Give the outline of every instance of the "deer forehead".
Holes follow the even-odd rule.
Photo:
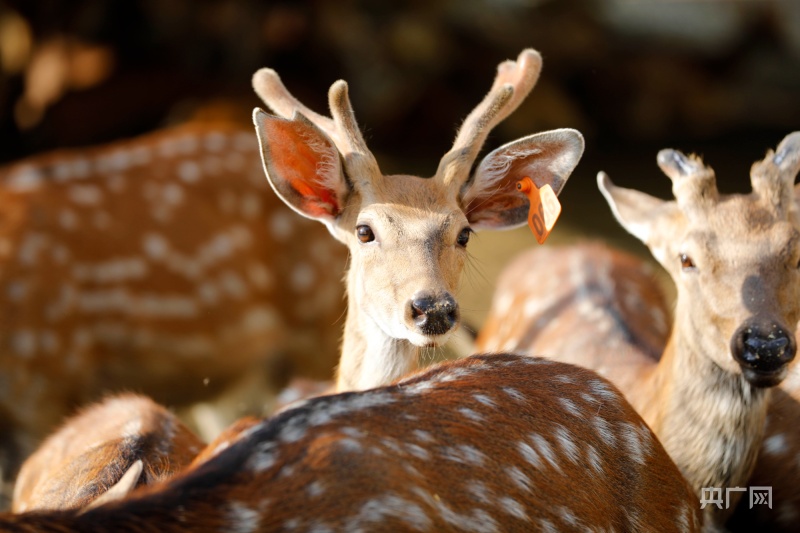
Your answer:
[[[461,210],[461,207],[453,194],[436,179],[419,177],[410,175],[389,175],[373,181],[371,194],[367,196],[369,203],[414,206],[424,211],[450,211]]]

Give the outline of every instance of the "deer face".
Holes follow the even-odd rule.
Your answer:
[[[647,244],[656,258],[671,275],[678,288],[676,319],[692,333],[692,342],[719,367],[727,371],[741,373],[753,386],[770,387],[782,382],[796,353],[795,327],[800,317],[800,233],[794,219],[795,204],[792,187],[797,168],[800,135],[794,133],[762,161],[753,166],[751,177],[753,192],[747,195],[718,195],[713,171],[696,159],[671,150],[661,151],[658,159],[660,166],[672,180],[676,201],[665,202],[640,193],[613,186],[605,175],[599,177],[600,186],[619,220],[628,230]]]
[[[460,276],[467,257],[467,246],[472,229],[466,215],[455,200],[444,195],[434,180],[407,176],[386,176],[382,188],[369,203],[364,201],[336,225],[336,237],[346,243],[350,251],[351,261],[348,283],[353,304],[357,307],[389,337],[407,340],[418,346],[441,344],[458,325],[459,311],[456,299]]]
[[[493,89],[465,121],[453,148],[443,158],[435,175],[429,179],[404,175],[384,176],[365,144],[353,116],[344,81],[332,85],[329,96],[333,120],[316,114],[289,96],[273,71],[263,70],[255,75],[254,88],[270,106],[289,118],[281,118],[256,110],[254,117],[268,179],[279,196],[299,214],[324,222],[334,236],[349,247],[351,262],[347,278],[349,306],[357,309],[365,330],[376,331],[389,338],[408,341],[417,346],[440,345],[459,324],[459,310],[455,295],[467,256],[466,250],[471,231],[486,228],[510,228],[525,223],[529,201],[514,186],[523,176],[530,176],[540,187],[548,182],[557,194],[582,155],[583,139],[575,130],[559,130],[526,137],[490,152],[471,174],[472,165],[490,128],[517,106],[535,83],[541,63],[537,52],[524,51],[516,62],[501,63]]]

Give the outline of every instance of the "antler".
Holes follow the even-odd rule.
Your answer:
[[[540,54],[531,48],[521,52],[516,61],[507,60],[499,65],[497,75],[489,92],[483,100],[467,117],[458,133],[452,149],[441,160],[436,175],[445,185],[460,184],[464,182],[489,132],[519,106],[538,80],[542,62]]]
[[[664,149],[657,154],[657,163],[662,170],[673,182],[673,193],[679,206],[688,214],[701,213],[706,210],[698,208],[705,206],[709,202],[718,202],[719,195],[716,185],[715,172],[709,167],[705,166],[700,158],[694,155],[688,156],[679,151],[670,149]]]
[[[367,147],[356,120],[349,97],[347,83],[342,80],[336,81],[329,89],[329,106],[333,119],[316,113],[300,102],[288,91],[276,71],[263,67],[254,74],[252,82],[254,90],[269,108],[285,118],[292,118],[295,113],[300,113],[329,136],[343,157],[349,176],[357,180],[370,181],[381,174],[372,152]]]
[[[754,192],[780,215],[786,215],[793,207],[793,185],[800,166],[800,132],[795,132],[786,136],[775,151],[770,150],[762,161],[754,163],[751,169],[751,184]]]

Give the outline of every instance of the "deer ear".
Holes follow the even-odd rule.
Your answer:
[[[528,215],[529,203],[527,196],[516,189],[516,183],[524,177],[529,176],[539,188],[548,183],[558,195],[579,161],[584,149],[583,137],[578,131],[570,129],[560,129],[528,136],[505,145],[491,152],[482,160],[473,177],[462,189],[462,201],[470,224],[476,229],[494,228],[498,229],[515,227],[525,223]]]
[[[671,217],[682,216],[676,202],[659,199],[639,191],[616,186],[605,172],[599,172],[597,177],[598,187],[608,203],[617,221],[631,234],[650,247],[657,259],[663,243],[658,242],[658,236],[653,231],[654,227],[663,223],[663,217]]]
[[[299,214],[329,224],[340,212],[350,188],[343,175],[339,153],[331,139],[301,114],[296,113],[291,120],[270,115],[259,109],[254,109],[253,116],[261,152],[263,165],[269,183],[282,200]]]

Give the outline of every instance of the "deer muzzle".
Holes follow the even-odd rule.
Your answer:
[[[734,334],[731,341],[731,353],[741,368],[744,376],[752,385],[759,387],[771,387],[779,384],[786,376],[788,369],[788,365],[795,357],[797,346],[794,335],[788,332],[785,328],[773,321],[762,323],[752,320],[742,325]]]
[[[459,320],[459,311],[457,302],[448,292],[442,294],[424,293],[417,293],[409,302],[410,316],[413,323],[423,335],[436,336],[445,334],[455,327]]]

